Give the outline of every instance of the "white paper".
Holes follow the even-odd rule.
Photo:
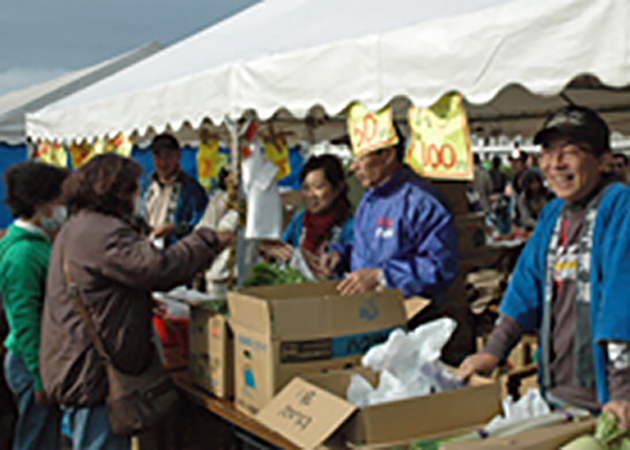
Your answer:
[[[250,157],[243,161],[243,181],[247,202],[247,216],[245,232],[245,239],[279,239],[282,233],[282,204],[275,176],[278,169],[255,147]]]

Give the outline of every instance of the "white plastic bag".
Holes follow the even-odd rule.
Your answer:
[[[405,399],[456,388],[463,386],[463,380],[450,372],[446,366],[439,361],[442,349],[456,328],[456,322],[449,318],[442,318],[424,325],[409,333],[399,329],[392,331],[385,343],[371,348],[362,359],[362,365],[370,368],[381,375],[378,387],[374,389],[368,382],[358,375],[354,375],[347,393],[348,400],[358,406],[372,405],[397,400]]]
[[[367,406],[368,404],[368,395],[373,392],[373,388],[369,382],[364,379],[361,375],[357,374],[353,374],[351,377],[351,381],[347,391],[347,397],[350,402],[360,407]]]
[[[529,419],[545,415],[550,414],[551,410],[538,389],[529,389],[525,395],[521,397],[518,401],[514,402],[511,396],[507,396],[502,403],[503,411],[503,415],[498,415],[486,426],[486,430],[490,432],[498,428],[509,424],[516,423]]]

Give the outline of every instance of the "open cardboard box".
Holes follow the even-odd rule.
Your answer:
[[[362,356],[372,345],[384,342],[394,329],[406,327],[406,314],[402,295],[399,290],[387,290],[340,297],[336,289],[338,281],[251,288],[228,293],[230,320],[234,332],[235,390],[235,404],[240,411],[255,415],[293,378],[302,374],[332,369],[341,369],[358,365]]]
[[[580,436],[593,433],[596,425],[596,419],[591,418],[584,420],[530,430],[512,436],[500,438],[498,437],[493,437],[480,441],[456,442],[441,446],[439,450],[542,450],[555,450]]]
[[[485,423],[501,412],[500,388],[497,381],[473,376],[468,386],[457,390],[359,408],[345,400],[352,373],[360,373],[376,387],[379,376],[364,368],[310,374],[294,379],[257,415],[257,419],[301,448],[316,448],[330,438],[334,441],[339,441],[356,446],[372,446],[387,443],[409,441],[436,434]]]

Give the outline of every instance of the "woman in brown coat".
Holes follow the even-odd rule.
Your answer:
[[[107,380],[104,366],[95,349],[70,295],[63,273],[63,261],[67,261],[74,281],[83,291],[89,304],[90,313],[108,352],[118,370],[128,373],[142,373],[155,351],[152,342],[152,291],[166,291],[190,281],[195,274],[208,267],[218,253],[231,242],[232,234],[214,232],[208,228],[198,229],[165,250],[156,249],[133,228],[132,219],[139,203],[138,178],[142,169],[133,160],[110,154],[95,157],[68,179],[63,189],[70,207],[71,218],[61,229],[52,250],[44,307],[40,357],[41,377],[45,391],[52,399],[65,407],[68,414],[74,448],[89,449],[124,449],[130,447],[130,440],[112,434],[104,404],[107,394]]]

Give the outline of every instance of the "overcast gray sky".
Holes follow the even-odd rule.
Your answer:
[[[169,45],[188,36],[253,4],[256,0],[48,0],[0,0],[0,95],[54,78],[64,73],[90,66],[128,51],[155,40],[163,45]]]

